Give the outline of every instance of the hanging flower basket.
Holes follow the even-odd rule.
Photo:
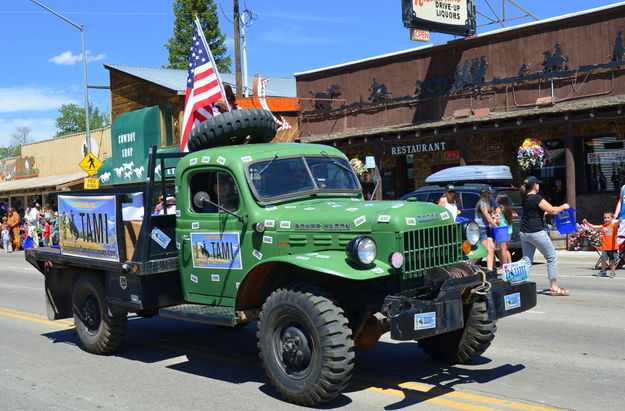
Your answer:
[[[547,151],[542,141],[532,138],[528,138],[523,141],[521,146],[519,147],[517,157],[518,162],[522,169],[527,170],[537,167],[542,167],[545,163],[547,159]]]
[[[364,164],[361,160],[356,157],[352,158],[349,162],[352,168],[358,176],[361,176],[367,173],[368,170],[366,169]]]

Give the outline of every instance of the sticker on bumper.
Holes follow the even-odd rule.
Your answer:
[[[426,313],[419,313],[415,314],[414,325],[414,330],[420,330],[434,328],[436,327],[436,312],[428,312]]]
[[[504,295],[504,302],[505,310],[509,310],[521,307],[521,301],[520,292],[519,292],[508,295]]]

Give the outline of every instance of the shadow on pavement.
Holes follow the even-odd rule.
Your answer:
[[[147,363],[155,363],[184,356],[183,360],[167,367],[181,372],[235,384],[253,382],[261,384],[259,390],[272,398],[280,398],[268,381],[258,356],[255,322],[237,329],[172,320],[156,316],[148,319],[129,317],[128,330],[125,342],[114,355],[120,358]],[[484,365],[491,362],[487,357],[480,357],[468,365],[454,366],[435,361],[421,351],[416,342],[392,343],[381,341],[370,351],[356,353],[356,364],[352,381],[345,392],[359,392],[370,388],[399,390],[405,397],[399,401],[389,404],[384,408],[391,410],[408,407],[455,391],[455,387],[470,383],[483,384],[524,369],[523,365],[508,364],[485,369]],[[80,346],[76,332],[72,329],[42,334],[54,342]],[[315,408],[332,409],[348,405],[353,400],[342,394],[330,403]],[[480,369],[471,369],[471,365],[480,365]]]

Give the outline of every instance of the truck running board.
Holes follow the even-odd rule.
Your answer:
[[[189,321],[217,325],[221,325],[233,327],[237,324],[234,307],[225,307],[196,304],[183,304],[159,309],[159,315],[164,317]]]

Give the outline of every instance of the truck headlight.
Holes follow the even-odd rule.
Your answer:
[[[466,239],[471,245],[475,245],[479,240],[480,234],[480,230],[478,224],[472,221],[471,222],[467,222],[463,224],[463,233],[464,239]]]
[[[377,254],[377,247],[375,242],[372,238],[365,236],[361,236],[353,239],[348,245],[346,251],[348,256],[357,263],[363,266],[367,266],[373,263]]]

